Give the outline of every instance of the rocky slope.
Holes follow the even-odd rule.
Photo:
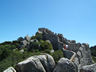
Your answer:
[[[68,46],[68,50],[73,51],[77,54],[76,55],[74,62],[78,67],[79,69],[83,66],[92,64],[92,60],[91,53],[89,47],[89,45],[85,43],[81,44],[82,43],[76,43],[76,41],[74,40],[69,40],[65,38],[64,38],[62,34],[58,34],[54,33],[49,30],[44,28],[41,28],[37,31],[40,33],[42,33],[44,41],[45,40],[50,40],[52,44],[54,49],[56,48],[57,49],[62,49],[64,44],[67,44]],[[68,58],[70,55],[68,57],[68,51],[66,55],[67,55]]]
[[[96,72],[95,69],[96,69],[95,64],[93,64],[90,50],[89,45],[85,43],[81,44],[82,43],[76,43],[76,41],[74,40],[69,40],[65,38],[64,38],[62,34],[57,34],[45,28],[39,28],[37,33],[35,34],[41,34],[42,36],[42,40],[47,41],[52,44],[53,48],[53,50],[62,50],[64,53],[65,58],[61,58],[56,65],[55,62],[52,56],[51,56],[47,54],[37,56],[33,56],[17,64],[15,69],[16,69],[17,72]],[[25,39],[19,39],[21,44],[20,46],[21,48],[24,47],[28,47],[26,48],[30,49],[32,45],[31,46],[31,42],[35,41],[35,42],[39,40],[34,39],[36,40],[32,40],[31,37],[27,36],[26,35]],[[69,51],[74,51],[72,52],[76,53],[76,56],[75,56],[73,61],[70,61],[70,59],[72,55]],[[67,51],[65,50],[63,50],[64,44],[68,45],[68,47]],[[14,71],[9,69],[10,71],[11,72],[15,72]],[[8,69],[3,72],[7,72],[7,71],[9,72],[8,70]]]

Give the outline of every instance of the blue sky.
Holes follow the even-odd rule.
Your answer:
[[[68,39],[72,40],[76,40],[78,42],[85,43],[89,43],[92,47],[92,45],[96,45],[96,0],[0,0],[0,42],[16,40],[17,38],[21,36],[23,37],[28,34],[30,36],[34,35],[38,28],[40,27],[44,27],[48,28],[53,31],[57,33],[61,33]]]

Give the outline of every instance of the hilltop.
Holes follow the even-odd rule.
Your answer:
[[[35,35],[30,37],[28,35],[23,38],[24,37],[19,37],[17,40],[13,41],[8,41],[0,44],[0,72],[4,71],[5,72],[10,71],[15,72],[90,72],[95,72],[96,67],[94,67],[95,65],[92,59],[91,52],[89,46],[89,44],[85,43],[78,43],[74,40],[69,40],[61,35],[63,34],[58,34],[53,32],[50,30],[46,28],[39,28]],[[64,50],[64,45],[68,45],[67,51],[65,48]],[[8,68],[9,67],[11,68]]]

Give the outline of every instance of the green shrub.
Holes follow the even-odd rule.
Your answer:
[[[30,46],[28,50],[28,51],[32,51],[39,50],[39,46],[40,46],[39,42],[31,42],[29,46]]]
[[[9,42],[5,42],[2,44],[0,44],[0,72],[2,72],[9,67],[12,66],[14,67],[18,62],[22,61],[27,58],[31,56],[38,55],[40,55],[42,53],[47,53],[52,55],[56,63],[57,63],[59,59],[63,57],[63,54],[61,50],[55,51],[54,53],[50,53],[51,50],[53,50],[52,44],[46,41],[42,40],[42,34],[36,33],[36,34],[34,37],[33,35],[31,39],[36,39],[39,41],[35,41],[30,43],[30,47],[28,48],[21,48],[25,50],[24,51],[22,54],[19,49],[20,43],[21,42],[17,42],[21,40],[22,40],[22,38],[18,39],[18,41],[17,40],[15,41]]]
[[[36,35],[31,37],[31,39],[43,40],[42,39],[42,34],[38,33],[36,33]]]
[[[1,61],[0,62],[0,72],[2,72],[6,69],[11,66],[15,67],[16,64],[22,61],[31,56],[38,55],[41,53],[39,52],[28,52],[20,53],[19,50],[14,50],[16,51],[10,52],[12,53]]]
[[[4,45],[0,46],[0,61],[7,57],[10,53],[11,52],[9,48],[6,48],[11,46],[8,45],[6,45],[2,46]]]
[[[96,63],[96,57],[94,56],[92,56],[93,61]]]
[[[52,50],[53,49],[52,44],[46,41],[41,40],[37,42],[31,42],[29,46],[30,46],[28,49],[28,51],[37,51],[35,52],[39,51],[43,51],[49,53],[51,49]]]
[[[42,34],[38,33],[35,34],[37,35],[35,35],[37,40],[42,40]]]
[[[52,50],[53,48],[51,43],[41,40],[40,41],[40,46],[42,51],[47,51],[45,50],[49,51],[47,50]]]
[[[0,46],[0,58],[2,58],[0,62],[0,72],[2,72],[6,69],[11,66],[15,67],[15,65],[21,61],[22,61],[31,56],[38,55],[40,55],[42,53],[47,53],[51,54],[56,62],[57,63],[60,58],[64,56],[63,55],[62,51],[58,50],[60,51],[55,51],[54,53],[50,53],[50,50],[52,50],[52,45],[49,43],[45,41],[42,40],[38,42],[35,42],[31,45],[34,45],[34,51],[30,52],[32,51],[27,51],[25,47],[24,49],[24,53],[22,53],[13,45],[14,46],[8,45],[4,45]],[[38,46],[40,44],[41,44],[41,49],[43,49],[39,51]]]
[[[60,50],[58,50],[53,53],[51,53],[51,54],[55,61],[57,63],[60,58],[64,57],[63,52]]]
[[[31,39],[32,41],[32,39],[36,39],[36,36],[32,36]]]
[[[15,47],[19,49],[20,47],[21,42],[20,44],[20,42],[15,40],[14,42],[13,40],[11,45],[17,46]]]
[[[0,43],[0,45],[11,45],[13,43],[10,41],[6,41],[2,43]]]
[[[16,40],[19,42],[24,40],[23,37],[20,37]]]
[[[94,46],[90,48],[91,52],[92,55],[95,56],[96,56],[96,46]]]

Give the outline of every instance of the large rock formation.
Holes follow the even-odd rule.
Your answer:
[[[92,58],[91,58],[91,53],[89,48],[89,45],[85,43],[81,44],[81,43],[76,43],[76,41],[75,40],[69,40],[63,37],[63,35],[62,34],[57,34],[45,28],[40,28],[38,29],[38,33],[41,33],[43,37],[44,40],[50,40],[50,42],[51,42],[54,48],[54,50],[56,48],[56,49],[62,49],[64,44],[67,44],[68,45],[68,49],[67,50],[76,52],[77,55],[77,58],[80,60],[79,63],[82,63],[81,65],[83,66],[83,65],[87,65],[88,64],[89,65],[89,64],[92,64]],[[65,53],[68,54],[68,52]],[[82,64],[84,64],[82,65]],[[85,62],[84,62],[85,61]]]
[[[53,57],[47,54],[43,55],[33,56],[21,62],[16,65],[16,71],[19,72],[78,72],[78,69],[76,64],[72,62],[68,59],[66,58],[61,58],[58,62],[56,66],[54,60],[55,59],[51,58]]]
[[[72,51],[77,52],[81,46],[81,44],[80,43],[72,42],[73,40],[69,42],[71,43],[68,43],[68,50]]]
[[[89,45],[87,44],[82,44],[77,53],[77,56],[75,57],[75,61],[74,61],[78,66],[79,69],[83,66],[92,64],[93,63],[92,60],[91,53],[89,47]]]
[[[52,44],[54,48],[54,50],[57,49],[62,49],[64,44],[67,44],[68,45],[68,49],[66,50],[66,51],[62,50],[63,51],[66,58],[70,59],[72,55],[71,51],[70,53],[71,50],[72,51],[76,53],[76,58],[75,56],[74,63],[78,66],[78,70],[79,69],[83,66],[92,64],[92,60],[91,53],[89,47],[89,45],[85,43],[81,44],[82,43],[76,43],[76,41],[74,40],[69,40],[65,38],[64,38],[62,34],[57,34],[53,32],[52,32],[49,30],[45,28],[39,28],[38,31],[38,33],[41,33],[43,37],[43,40],[50,40],[50,41]],[[68,52],[67,50],[68,50],[69,50]]]
[[[61,58],[58,62],[58,63],[55,68],[53,72],[78,72],[78,69],[77,66],[75,65],[76,64],[70,61],[66,58]]]
[[[53,57],[47,54],[43,55],[35,56],[33,56],[17,64],[16,67],[17,72],[52,72],[55,66],[55,63]]]
[[[28,41],[32,40],[31,39],[31,36],[30,38],[27,34],[27,36],[25,36],[25,40]]]
[[[63,48],[63,44],[66,43],[67,45],[68,42],[66,38],[64,38],[62,34],[57,34],[53,32],[52,32],[49,30],[45,28],[39,28],[38,31],[38,33],[41,33],[43,37],[43,40],[50,40],[51,44],[52,43],[54,50],[60,49]]]

